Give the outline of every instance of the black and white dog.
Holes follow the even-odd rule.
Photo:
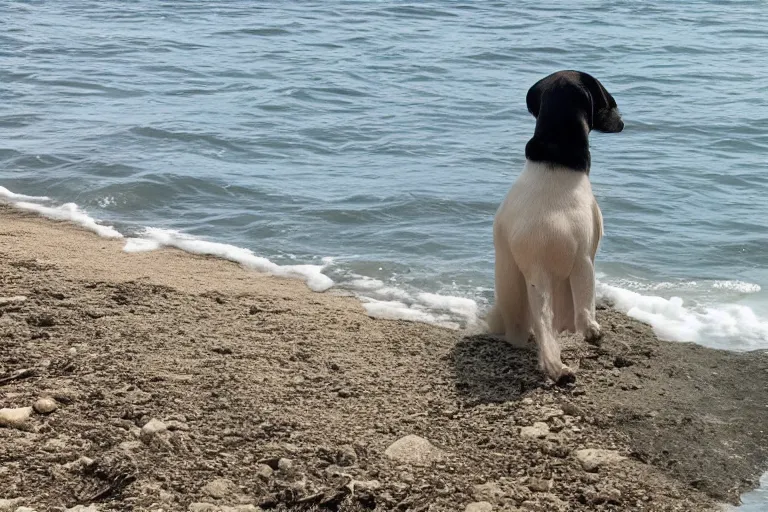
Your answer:
[[[562,331],[581,332],[587,341],[595,342],[603,335],[595,317],[595,288],[594,259],[603,231],[602,215],[593,194],[589,178],[590,165],[589,134],[591,130],[612,133],[621,132],[624,126],[615,101],[598,80],[586,73],[575,71],[560,71],[546,77],[531,87],[526,96],[527,108],[537,121],[534,134],[525,147],[526,162],[523,170],[498,210],[494,222],[495,268],[495,305],[486,318],[490,332],[504,335],[514,346],[525,346],[532,328],[538,346],[540,368],[558,384],[575,381],[574,372],[562,363],[557,336]]]

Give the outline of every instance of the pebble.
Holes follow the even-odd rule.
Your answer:
[[[140,437],[144,442],[149,443],[153,437],[167,430],[167,426],[162,422],[158,420],[153,418],[147,423],[143,426],[140,433]]]
[[[293,467],[293,463],[290,459],[284,458],[280,458],[277,463],[277,466],[280,471],[287,472],[291,471]]]
[[[148,403],[152,400],[152,394],[139,389],[135,389],[130,391],[126,395],[126,401],[135,405],[142,405]]]
[[[465,507],[465,512],[492,512],[493,508],[492,504],[486,501],[470,503]]]
[[[348,485],[354,493],[354,490],[359,490],[367,492],[372,492],[378,490],[382,487],[381,483],[377,480],[360,481],[356,480],[352,480]]]
[[[17,303],[23,302],[27,300],[27,296],[12,296],[10,297],[0,297],[0,306],[3,306],[8,304]]]
[[[496,502],[504,498],[505,493],[496,482],[486,482],[486,483],[473,486],[472,497],[480,502]]]
[[[0,499],[0,512],[11,512],[15,509],[16,505],[22,501],[22,498],[16,498],[12,499]]]
[[[265,464],[258,464],[256,471],[256,476],[262,480],[266,482],[272,477],[274,471],[269,465]]]
[[[344,445],[338,448],[337,455],[337,461],[339,466],[346,467],[356,464],[358,459],[357,454],[354,448],[350,445]]]
[[[446,452],[434,446],[427,440],[421,437],[414,435],[408,435],[394,442],[385,450],[385,454],[388,458],[398,462],[416,465],[427,465],[442,460],[447,456]]]
[[[74,347],[70,347],[68,351],[69,355],[74,356],[78,355],[77,354],[77,349]]]
[[[175,420],[170,420],[165,422],[166,426],[169,431],[188,431],[189,427],[187,423],[181,421]]]
[[[547,421],[555,417],[560,417],[564,415],[564,411],[561,409],[550,407],[542,407],[538,412],[539,415],[541,415],[542,421]]]
[[[58,408],[58,404],[54,399],[50,398],[40,398],[34,403],[33,407],[35,411],[40,414],[49,414],[54,411]]]
[[[93,504],[92,504],[88,506],[87,507],[83,505],[77,505],[77,506],[65,509],[65,512],[99,512],[99,509]]]
[[[32,414],[33,408],[31,407],[23,407],[19,408],[6,408],[0,409],[0,427],[6,427],[19,428],[24,425]]]
[[[620,490],[613,488],[607,488],[600,493],[600,499],[603,501],[616,504],[620,503],[622,495]]]
[[[215,479],[204,486],[202,490],[204,494],[217,499],[221,499],[226,497],[232,493],[236,488],[235,484],[230,479]]]
[[[119,447],[120,449],[126,451],[133,451],[138,449],[141,448],[142,444],[140,441],[125,441],[121,443],[120,442]]]
[[[348,398],[352,396],[352,392],[346,389],[341,389],[343,390],[339,390],[337,394],[340,398]]]
[[[200,502],[193,502],[188,507],[188,512],[217,512],[221,509],[218,506],[210,503]]]
[[[520,436],[524,438],[543,438],[548,435],[550,430],[548,424],[541,422],[535,422],[532,426],[522,427],[520,431]]]
[[[532,478],[528,483],[529,489],[536,492],[549,492],[553,485],[553,480],[547,480],[536,478]]]
[[[23,506],[16,508],[15,512],[38,512],[34,509],[29,507]]]
[[[620,455],[617,451],[600,449],[581,449],[573,453],[577,459],[581,464],[584,470],[590,472],[595,472],[601,466],[616,463],[625,460],[625,457]]]
[[[292,384],[297,386],[302,384],[305,382],[305,378],[303,376],[299,375],[293,378],[291,382],[292,382]]]
[[[522,399],[522,403],[525,405],[533,405],[534,402],[532,398],[527,397]]]

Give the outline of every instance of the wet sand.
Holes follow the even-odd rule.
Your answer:
[[[768,352],[720,352],[691,344],[660,342],[648,327],[604,306],[598,316],[607,334],[601,347],[588,346],[576,337],[565,338],[564,360],[578,371],[574,387],[556,388],[540,376],[534,352],[519,351],[495,339],[414,323],[370,319],[356,299],[329,292],[313,294],[302,282],[257,274],[230,262],[170,250],[133,254],[122,253],[123,241],[103,239],[69,224],[50,221],[0,205],[0,406],[22,416],[0,428],[0,511],[5,499],[40,511],[93,504],[96,510],[465,510],[536,510],[547,511],[606,510],[689,511],[714,510],[755,486],[768,465]]]

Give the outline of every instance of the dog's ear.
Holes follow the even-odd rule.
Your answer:
[[[543,92],[546,86],[546,78],[544,78],[535,83],[528,91],[526,97],[527,110],[536,118],[538,118]]]
[[[612,96],[597,79],[586,73],[579,72],[579,80],[590,96],[592,105],[589,122],[590,129],[608,133],[617,133],[623,130],[624,124],[618,111],[616,101]]]

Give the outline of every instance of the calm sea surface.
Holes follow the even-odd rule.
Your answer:
[[[523,164],[523,148],[535,125],[525,106],[525,92],[536,80],[558,69],[579,69],[595,75],[616,98],[627,126],[623,134],[592,134],[593,185],[605,218],[606,234],[598,256],[600,290],[632,315],[652,323],[661,336],[738,349],[768,347],[768,80],[768,12],[764,2],[545,2],[159,2],[0,2],[0,185],[15,193],[50,197],[49,208],[69,202],[126,235],[179,237],[175,232],[248,249],[280,265],[314,264],[340,288],[358,292],[373,313],[464,325],[492,300],[492,216]]]

